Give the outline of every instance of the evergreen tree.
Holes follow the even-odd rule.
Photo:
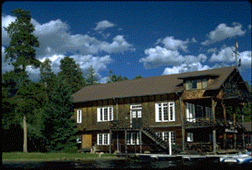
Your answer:
[[[77,145],[76,141],[77,137],[76,133],[77,131],[75,121],[72,117],[74,113],[73,114],[72,94],[69,88],[69,87],[62,78],[62,77],[57,78],[57,83],[53,90],[49,95],[49,102],[45,105],[44,110],[44,121],[45,119],[43,133],[47,141],[47,145],[48,151],[63,151],[67,149],[75,147],[77,152]]]
[[[85,85],[85,81],[80,68],[79,69],[79,65],[75,63],[74,59],[69,57],[64,57],[60,62],[60,70],[61,70],[58,75],[58,76],[62,77],[63,80],[70,86],[70,90],[72,94],[79,90]]]
[[[26,67],[30,65],[36,68],[39,67],[40,63],[35,57],[36,53],[35,47],[38,47],[39,45],[38,39],[32,34],[35,29],[31,22],[31,17],[30,12],[20,9],[16,9],[11,12],[17,17],[15,21],[11,23],[8,27],[5,28],[6,31],[11,40],[9,46],[5,50],[5,61],[10,58],[11,63],[14,67],[15,76],[19,76],[19,81],[17,81],[18,85],[18,90],[21,95],[17,95],[17,106],[16,111],[23,114],[23,125],[24,133],[23,152],[27,152],[27,128],[26,119],[28,112],[29,108],[25,108],[30,105],[25,102],[29,102],[23,98],[24,96],[22,90],[24,90],[28,83],[29,82],[27,78]]]
[[[53,86],[54,80],[55,82],[56,75],[52,72],[51,65],[51,61],[47,58],[42,64],[41,62],[40,71],[40,80],[39,82],[43,84],[46,88],[48,87]]]
[[[137,79],[144,78],[140,75],[139,75],[134,78],[135,79]]]
[[[91,85],[98,84],[97,78],[94,67],[93,68],[92,64],[88,70],[88,72],[86,76],[86,83],[87,85]]]
[[[127,80],[129,79],[127,77],[123,77],[120,75],[117,76],[116,73],[115,75],[111,69],[108,77],[109,79],[107,83],[116,82]]]

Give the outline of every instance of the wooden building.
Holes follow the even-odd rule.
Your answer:
[[[113,152],[118,151],[123,153],[134,152],[141,153],[148,151],[153,153],[168,152],[172,151],[174,153],[184,151],[212,152],[216,153],[219,149],[236,148],[243,147],[242,135],[244,135],[244,129],[241,123],[242,111],[244,103],[250,99],[249,92],[236,66],[193,72],[129,80],[119,82],[87,86],[75,93],[73,97],[75,117],[78,124],[79,135],[81,136],[80,144],[80,148],[88,149],[94,146],[104,152]]]

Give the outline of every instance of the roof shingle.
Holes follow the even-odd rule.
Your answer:
[[[166,94],[178,92],[182,92],[184,89],[182,84],[183,80],[180,78],[191,77],[209,75],[218,75],[214,82],[210,84],[207,88],[207,90],[215,90],[220,88],[230,74],[235,68],[234,66],[230,67],[227,67],[215,69],[200,71],[169,75],[159,76],[153,77],[143,78],[112,83],[94,85],[86,86],[80,90],[73,94],[73,103],[92,101],[106,99],[120,98],[131,97],[152,95],[159,94]]]

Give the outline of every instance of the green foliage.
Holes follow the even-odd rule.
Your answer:
[[[137,79],[144,78],[140,75],[139,75],[134,78],[132,79]]]
[[[29,11],[27,11],[20,9],[16,9],[11,12],[18,18],[7,27],[4,29],[8,32],[7,33],[11,40],[9,45],[5,50],[6,55],[5,56],[5,62],[8,58],[9,59],[13,62],[11,64],[13,65],[15,69],[19,68],[23,71],[25,71],[26,67],[26,66],[31,65],[35,67],[35,68],[39,67],[40,63],[39,60],[35,59],[36,54],[36,50],[33,48],[39,46],[39,43],[37,37],[35,37],[32,33],[35,29],[33,25],[31,23],[31,16]]]
[[[69,148],[73,147],[77,145],[76,141],[77,137],[77,135],[75,135],[77,131],[75,121],[72,116],[73,116],[73,108],[71,95],[71,91],[69,90],[69,86],[61,79],[63,78],[58,78],[57,81],[56,85],[53,89],[53,90],[49,95],[49,102],[45,105],[44,110],[44,126],[43,135],[44,135],[46,140],[47,140],[48,151],[59,151],[69,147]]]
[[[109,76],[109,79],[107,83],[116,82],[127,80],[129,79],[127,77],[123,77],[120,75],[117,76],[116,73],[115,75],[111,69],[108,78]]]
[[[60,70],[61,70],[58,75],[60,77],[69,85],[70,89],[70,90],[72,94],[81,89],[85,84],[85,80],[82,74],[81,69],[80,69],[78,64],[76,64],[73,58],[68,57],[64,57],[60,62]]]
[[[92,64],[88,70],[88,72],[86,76],[86,83],[87,85],[91,85],[98,84],[97,78],[94,67],[93,68]]]
[[[43,84],[47,89],[47,87],[49,88],[54,85],[54,83],[56,76],[52,71],[51,66],[51,61],[47,58],[42,64],[41,62],[40,69],[40,80],[39,82]]]

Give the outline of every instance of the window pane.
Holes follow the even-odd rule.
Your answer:
[[[98,134],[98,137],[99,141],[98,139],[99,143],[97,144],[102,145],[102,134]]]
[[[136,111],[132,111],[132,118],[136,118]]]
[[[162,119],[162,110],[161,105],[158,110],[159,110],[158,115],[159,113],[158,118],[159,116],[159,121],[163,120]]]
[[[192,80],[192,89],[196,89],[197,87],[197,80]]]
[[[113,108],[109,107],[109,120],[112,120],[112,109]]]
[[[206,88],[207,86],[207,79],[203,79],[202,82],[202,88]]]
[[[108,145],[108,134],[104,134],[104,145]]]
[[[138,112],[138,118],[141,118],[142,116],[142,111],[140,109]]]
[[[130,140],[131,142],[131,133],[127,133],[127,144],[130,145],[131,144]]]
[[[104,109],[100,108],[100,120],[103,121],[103,110]]]
[[[191,90],[192,88],[192,81],[190,80],[188,80],[186,84],[187,86],[187,90]]]
[[[169,142],[169,133],[167,132],[163,132],[163,139],[165,142]]]
[[[173,121],[174,113],[173,114],[174,104],[172,103],[170,103],[170,121]]]
[[[104,119],[105,121],[108,120],[108,108],[104,108]]]
[[[163,110],[163,115],[164,113],[163,117],[164,115],[164,120],[168,120],[168,107],[164,107]]]

